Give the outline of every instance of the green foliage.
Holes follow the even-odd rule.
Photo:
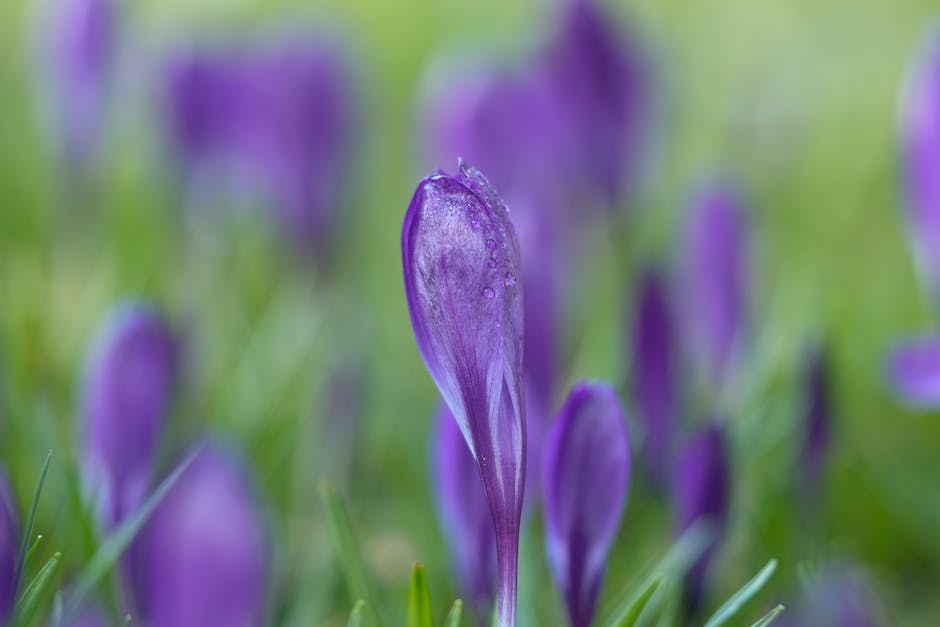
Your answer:
[[[361,627],[362,623],[362,615],[365,602],[362,600],[358,600],[355,604],[352,611],[351,611],[349,619],[347,623],[347,627]]]
[[[775,618],[781,614],[786,608],[782,605],[779,604],[771,610],[751,626],[754,627],[765,627],[771,624]]]
[[[443,625],[443,627],[459,627],[461,622],[463,610],[463,603],[461,599],[456,599],[451,609],[445,618]]]
[[[635,625],[643,611],[654,594],[664,580],[663,574],[650,578],[644,587],[634,597],[624,609],[622,614],[612,623],[612,627],[632,627]]]
[[[408,592],[408,610],[407,623],[408,627],[433,627],[428,586],[424,568],[420,563],[416,563],[413,568],[411,580]]]
[[[30,624],[40,603],[48,589],[61,558],[61,553],[56,552],[43,566],[22,593],[15,607],[14,614],[14,625],[26,625]]]
[[[747,602],[751,600],[764,586],[777,568],[777,559],[771,559],[758,573],[727,600],[712,616],[705,624],[705,627],[719,627],[735,616]]]
[[[52,455],[51,448],[48,452],[42,467],[32,501],[23,535],[16,574],[18,585],[22,582],[22,578],[24,574],[28,559],[31,554],[30,547],[30,540],[32,536],[36,514]]]

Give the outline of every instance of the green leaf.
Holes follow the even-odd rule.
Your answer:
[[[24,590],[15,607],[15,624],[26,625],[30,623],[38,605],[52,577],[61,558],[61,553],[56,552],[44,565]]]
[[[323,480],[320,485],[320,493],[327,512],[331,530],[340,562],[343,569],[349,593],[353,599],[360,599],[364,601],[364,612],[371,624],[376,626],[380,625],[380,620],[369,590],[365,573],[358,551],[358,547],[345,506],[341,498],[332,485]]]
[[[43,487],[52,456],[51,448],[48,452],[42,467],[36,489],[34,494],[30,511],[28,515],[27,522],[23,535],[16,574],[16,584],[13,589],[18,590],[21,582],[27,561],[27,557],[29,553],[29,543],[32,536],[35,517]]]
[[[650,579],[646,585],[633,599],[624,609],[619,618],[615,619],[614,624],[617,627],[633,627],[636,623],[645,607],[664,579],[664,575],[658,575]]]
[[[347,627],[361,627],[362,619],[362,614],[365,603],[363,600],[359,600],[355,604],[348,620]]]
[[[64,614],[64,620],[67,624],[82,607],[86,598],[118,560],[148,520],[163,499],[188,467],[199,452],[197,448],[165,478],[137,510],[105,538],[89,562],[77,577]]]
[[[419,563],[415,563],[413,568],[410,586],[408,592],[408,616],[407,623],[408,627],[433,627],[431,614],[429,593],[425,571],[423,565]]]
[[[743,605],[753,598],[762,588],[772,575],[778,565],[776,559],[771,559],[756,575],[726,601],[712,616],[705,624],[705,627],[716,627],[725,623],[737,613]]]
[[[459,627],[462,617],[463,602],[459,599],[456,599],[450,611],[444,620],[443,627]]]
[[[754,627],[765,627],[771,623],[775,618],[785,610],[785,606],[779,604],[760,619],[751,626]]]

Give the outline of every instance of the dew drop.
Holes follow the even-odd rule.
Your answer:
[[[511,272],[506,272],[504,276],[504,282],[506,286],[511,286],[515,285],[516,281],[515,275]]]
[[[486,245],[490,250],[497,248],[497,243],[495,239],[489,239],[486,241]]]
[[[495,294],[495,291],[490,287],[488,286],[483,289],[482,294],[486,299],[490,299],[494,298]]]
[[[495,259],[490,259],[488,262],[488,267],[491,268],[495,268],[497,265],[497,261],[496,263]]]
[[[471,221],[471,228],[474,230],[479,230],[481,225],[480,221],[475,219]]]

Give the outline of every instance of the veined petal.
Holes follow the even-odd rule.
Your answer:
[[[100,522],[106,526],[114,526],[141,503],[149,485],[154,458],[170,409],[179,375],[180,346],[174,333],[160,314],[147,305],[129,304],[117,308],[104,323],[90,358],[84,387],[82,469],[84,486],[97,506]]]
[[[481,619],[488,619],[496,588],[496,547],[492,518],[478,467],[450,410],[443,403],[438,410],[433,441],[433,456],[436,494],[442,526],[453,553],[465,597]]]
[[[548,557],[556,579],[563,592],[571,621],[575,627],[586,627],[591,623],[609,549],[619,527],[628,487],[630,454],[625,418],[615,391],[610,385],[601,383],[580,383],[575,386],[546,437],[544,449],[544,509]]]
[[[902,343],[893,350],[888,359],[888,379],[896,394],[906,403],[912,407],[926,409],[940,407],[940,337],[927,337],[908,340]]]
[[[940,33],[935,27],[925,34],[921,49],[909,71],[901,106],[901,142],[911,233],[921,272],[932,288],[934,298],[940,297]]]

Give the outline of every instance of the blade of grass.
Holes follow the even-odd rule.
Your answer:
[[[770,578],[777,567],[777,559],[771,559],[756,575],[729,598],[712,616],[705,624],[705,627],[717,627],[725,623],[737,613],[743,605],[753,598],[763,587]]]
[[[663,574],[650,579],[645,588],[642,589],[624,609],[621,615],[612,623],[617,627],[633,627],[636,623],[645,607],[664,579]]]
[[[430,601],[425,570],[422,564],[416,562],[413,567],[412,575],[408,593],[408,614],[407,623],[408,627],[433,627],[431,615]]]
[[[343,569],[350,595],[355,599],[362,599],[365,603],[364,612],[371,624],[377,627],[381,624],[373,599],[370,594],[365,573],[358,551],[358,547],[345,506],[340,496],[329,482],[323,481],[320,485],[320,493],[326,509],[337,552]]]
[[[67,623],[79,611],[88,595],[118,560],[153,513],[156,508],[200,451],[196,449],[168,475],[137,510],[106,537],[88,563],[78,576],[64,614],[64,618]]]
[[[36,489],[33,498],[22,540],[18,564],[16,572],[14,590],[18,592],[27,561],[27,557],[29,550],[29,543],[32,536],[35,517],[43,487],[52,456],[51,448],[48,452],[42,467]]]
[[[28,564],[31,558],[35,552],[38,546],[43,538],[43,534],[38,534],[35,540],[28,550],[24,564]]]
[[[365,604],[363,600],[359,600],[355,604],[348,620],[347,627],[361,627],[363,608]]]
[[[62,553],[56,552],[43,566],[24,590],[15,607],[15,616],[14,625],[29,625],[41,599],[43,593],[46,589],[54,574]]]
[[[754,627],[765,627],[771,623],[775,618],[785,610],[785,606],[779,604],[771,610],[760,619],[751,626]]]
[[[450,611],[444,620],[443,627],[459,627],[462,616],[463,603],[461,599],[456,599]]]

